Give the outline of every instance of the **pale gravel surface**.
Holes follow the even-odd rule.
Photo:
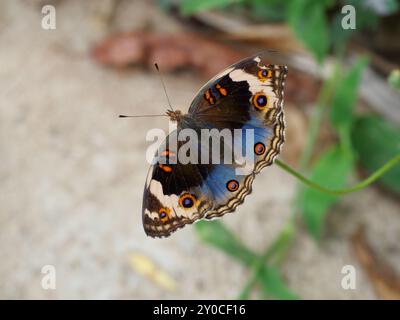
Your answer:
[[[0,49],[0,181],[0,298],[124,298],[199,298],[222,299],[235,297],[249,275],[246,269],[220,252],[199,242],[192,228],[187,227],[168,239],[154,240],[144,235],[141,223],[141,207],[143,186],[148,166],[145,159],[147,129],[157,127],[167,129],[168,124],[165,118],[138,121],[116,119],[118,113],[161,113],[166,103],[157,75],[143,70],[116,72],[101,68],[86,57],[87,48],[105,35],[95,18],[96,6],[92,1],[57,1],[57,31],[45,31],[40,28],[40,1],[27,2],[7,0],[1,3]],[[361,222],[367,225],[369,238],[382,255],[400,270],[400,226],[399,203],[375,189],[370,188],[364,192],[347,197],[332,211],[324,240],[319,246],[301,230],[283,268],[284,274],[294,292],[305,298],[372,299],[376,297],[365,275],[358,265],[350,249],[348,238]],[[294,191],[294,180],[276,166],[265,170],[255,181],[253,193],[235,214],[226,215],[223,219],[248,246],[259,251],[272,241],[290,213],[290,201]],[[149,23],[164,32],[180,30],[178,25],[147,2],[123,2],[118,11],[116,29],[136,29]],[[139,252],[146,255],[178,282],[178,289],[172,292],[166,291],[134,272],[129,265],[127,256],[132,252]],[[186,106],[203,81],[188,74],[178,75],[164,75],[174,106]],[[341,269],[344,264],[354,264],[357,268],[357,290],[347,291],[340,287]],[[57,271],[57,289],[45,291],[40,286],[42,265],[53,264]],[[292,116],[288,114],[288,125]]]

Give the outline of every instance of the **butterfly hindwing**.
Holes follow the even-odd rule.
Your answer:
[[[202,166],[203,174],[195,164],[182,164],[175,160],[179,150],[180,144],[173,148],[167,144],[169,138],[175,139],[179,131],[173,131],[161,146],[156,154],[154,163],[149,170],[144,191],[143,204],[143,223],[146,234],[155,237],[160,237],[167,236],[177,229],[193,222],[203,217],[212,204],[212,194],[207,190],[202,188],[203,178],[208,169]]]

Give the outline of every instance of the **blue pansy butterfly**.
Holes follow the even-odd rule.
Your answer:
[[[181,146],[178,142],[177,150],[171,150],[166,140],[156,154],[154,163],[149,170],[144,191],[142,214],[144,230],[150,237],[166,237],[178,229],[199,219],[212,219],[233,211],[241,204],[250,192],[255,175],[263,168],[272,164],[274,159],[279,153],[284,140],[284,131],[283,92],[287,70],[286,66],[266,63],[267,57],[262,54],[244,59],[229,67],[205,84],[194,98],[186,115],[178,111],[169,111],[170,120],[176,121],[177,129],[169,135],[178,135],[179,131],[188,128],[198,131],[202,129],[254,129],[254,166],[248,175],[237,175],[235,170],[237,163],[200,164],[160,161],[175,157]],[[197,147],[201,150],[205,148],[200,140]]]

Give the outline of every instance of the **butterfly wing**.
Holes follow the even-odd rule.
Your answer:
[[[201,88],[189,108],[189,114],[209,128],[254,129],[254,153],[255,159],[253,173],[244,177],[236,175],[235,180],[240,181],[239,177],[243,180],[236,192],[232,193],[225,191],[227,198],[217,204],[206,214],[206,218],[211,219],[232,211],[238,206],[251,191],[251,185],[255,174],[259,173],[262,168],[272,164],[273,160],[279,153],[284,140],[284,131],[285,127],[283,105],[285,79],[287,75],[287,67],[268,63],[268,55],[257,55],[243,60],[228,68]],[[215,174],[226,171],[231,165],[214,165]],[[223,187],[230,177],[219,180],[219,189]],[[216,181],[212,182],[206,179],[204,184],[210,184],[211,189],[215,188]]]
[[[254,129],[254,149],[255,161],[250,173],[237,175],[238,163],[206,164],[184,164],[178,163],[164,165],[165,157],[177,156],[181,144],[177,146],[176,152],[171,150],[165,141],[156,156],[156,162],[150,169],[145,187],[143,205],[143,224],[147,234],[154,237],[167,236],[174,231],[201,218],[213,219],[235,210],[238,206],[251,191],[251,186],[255,176],[263,167],[272,164],[273,160],[279,152],[284,140],[283,95],[284,82],[287,72],[287,67],[264,63],[264,57],[259,55],[241,61],[225,70],[202,87],[190,106],[188,115],[192,121],[189,127],[197,130],[204,129]],[[196,141],[196,147],[200,153],[209,147]],[[223,149],[231,147],[224,144]],[[179,130],[170,135],[179,134]]]
[[[241,166],[237,164],[225,165],[203,164],[198,161],[196,165],[191,163],[183,164],[175,159],[184,143],[179,140],[176,148],[172,147],[168,144],[169,138],[174,142],[180,130],[176,130],[166,139],[157,152],[154,165],[150,166],[144,190],[142,215],[144,228],[147,235],[154,237],[165,237],[182,227],[205,217],[216,210],[221,214],[222,210],[230,211],[242,201],[243,186],[247,186],[246,190],[251,187],[251,183],[254,178],[253,174],[247,175],[236,175],[235,169]],[[198,149],[199,156],[202,152],[211,152],[199,141],[194,143],[194,148]]]
[[[255,172],[258,173],[262,168],[271,164],[274,158],[279,152],[284,140],[284,128],[283,97],[285,80],[287,73],[287,67],[282,65],[274,65],[266,62],[267,55],[257,55],[241,61],[225,70],[217,77],[209,81],[197,94],[189,109],[189,113],[209,127],[239,129],[254,129],[256,138],[257,147]]]
[[[170,146],[168,142],[177,139],[178,131],[174,130],[162,144],[155,155],[154,163],[150,168],[147,176],[143,199],[143,207],[142,212],[143,224],[146,234],[153,237],[162,237],[167,236],[174,231],[203,217],[210,205],[209,194],[201,190],[202,178],[196,165],[188,163],[184,165],[176,161],[180,144],[174,148]]]

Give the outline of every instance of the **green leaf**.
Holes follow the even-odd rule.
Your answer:
[[[356,101],[358,93],[358,89],[362,73],[368,61],[365,57],[363,58],[359,58],[351,67],[347,74],[345,74],[339,82],[336,88],[332,98],[331,117],[331,121],[333,125],[338,132],[346,135],[345,139],[347,140],[350,134],[350,129],[353,119],[353,111]]]
[[[235,237],[235,235],[229,230],[219,221],[200,221],[195,224],[195,228],[201,240],[207,243],[212,245],[217,248],[248,266],[252,266],[257,262],[258,256],[251,251]]]
[[[347,177],[352,170],[354,161],[354,157],[349,149],[339,145],[335,145],[319,157],[312,171],[311,180],[326,187],[333,188],[339,188],[345,185]],[[299,205],[306,225],[311,235],[317,240],[321,237],[323,224],[327,211],[337,200],[337,196],[319,192],[319,191],[306,187],[301,193],[299,197]]]
[[[321,62],[327,53],[329,46],[329,33],[327,19],[325,12],[325,10],[332,1],[322,0],[319,1],[315,0],[292,0],[289,2],[287,15],[289,24],[293,30],[298,39],[302,41],[305,45],[314,55],[319,62]]]
[[[203,11],[222,8],[234,3],[244,2],[242,1],[244,0],[182,0],[180,4],[180,10],[182,15],[190,15],[198,12]]]
[[[374,116],[363,116],[356,120],[352,130],[352,143],[362,165],[370,173],[376,170],[394,156],[400,153],[400,129],[394,127],[382,119]],[[385,186],[396,192],[400,193],[400,165],[397,165],[384,175],[378,181],[382,183]]]
[[[294,300],[299,298],[296,294],[292,293],[290,289],[286,285],[283,280],[279,271],[276,267],[265,267],[261,272],[259,278],[263,292],[263,295],[268,297],[271,296],[278,299],[289,300]]]
[[[261,19],[265,21],[274,22],[284,21],[286,16],[287,9],[287,3],[279,0],[248,0],[249,5],[251,10],[251,13],[253,17]]]

